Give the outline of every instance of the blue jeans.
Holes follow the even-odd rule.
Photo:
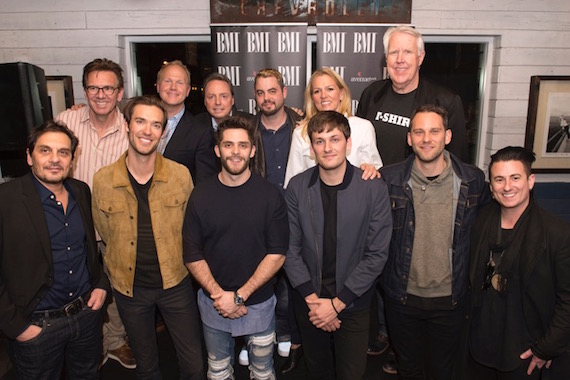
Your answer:
[[[278,342],[282,342],[289,341],[293,344],[301,344],[301,340],[295,316],[293,303],[291,293],[294,291],[287,278],[284,271],[280,271],[277,276],[277,282],[275,292],[277,303],[275,310],[276,332]]]
[[[40,334],[31,340],[20,342],[13,340],[9,340],[9,350],[11,359],[17,373],[18,379],[60,379],[64,361],[65,360],[68,379],[99,379],[99,368],[102,352],[101,340],[102,316],[101,310],[94,311],[90,309],[85,309],[76,315],[51,319],[43,319],[34,324],[42,328]]]
[[[203,323],[204,338],[208,354],[208,372],[207,376],[209,380],[229,380],[234,379],[233,375],[234,339],[230,333],[212,328]],[[249,359],[250,378],[254,378],[257,380],[275,380],[276,377],[273,365],[273,352],[275,340],[275,321],[273,320],[265,331],[245,336]]]
[[[136,373],[138,379],[161,379],[162,377],[159,366],[159,356],[155,324],[155,314],[157,307],[160,312],[172,339],[177,355],[180,372],[180,379],[203,380],[203,358],[200,335],[199,316],[194,294],[189,275],[181,283],[171,289],[134,287],[133,297],[127,297],[114,290],[115,301],[128,335],[130,344],[137,362]]]

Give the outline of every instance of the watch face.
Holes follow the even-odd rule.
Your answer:
[[[245,305],[244,304],[244,302],[242,296],[241,296],[236,293],[234,293],[234,303],[239,306]]]

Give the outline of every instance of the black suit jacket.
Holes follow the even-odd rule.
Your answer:
[[[198,114],[197,113],[196,117],[199,121],[208,126],[209,126],[211,131],[214,132],[213,127],[212,119],[211,115],[207,112],[202,112]],[[232,116],[241,116],[245,118],[247,120],[252,122],[255,118],[255,116],[245,112],[237,110],[234,106],[232,109]]]
[[[53,261],[48,229],[44,211],[38,191],[33,182],[32,173],[0,185],[0,330],[13,340],[29,325],[32,312],[52,285],[54,276]],[[101,288],[109,291],[110,287],[107,277],[103,272],[100,257],[98,252],[91,210],[91,194],[88,186],[83,182],[71,178],[66,180],[70,186],[79,207],[86,233],[87,254],[86,261],[92,288]]]
[[[195,185],[205,179],[217,174],[216,161],[213,149],[213,138],[211,128],[201,122],[186,109],[165,149],[163,156],[179,163],[187,167],[191,173],[192,179]]]

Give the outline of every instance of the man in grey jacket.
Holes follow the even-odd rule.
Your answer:
[[[377,179],[365,181],[361,177],[362,171],[347,162],[346,156],[351,147],[350,130],[347,119],[335,111],[326,111],[318,114],[309,121],[308,130],[312,150],[318,165],[292,179],[285,193],[289,212],[290,240],[285,267],[286,272],[295,291],[293,297],[295,309],[305,353],[305,359],[311,379],[362,379],[366,368],[366,354],[369,330],[369,309],[374,290],[373,286],[386,261],[392,228],[392,221],[387,188],[383,182]],[[334,349],[330,347],[331,336],[334,337]]]

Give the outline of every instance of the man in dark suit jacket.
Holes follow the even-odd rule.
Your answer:
[[[101,355],[101,309],[109,289],[109,282],[103,272],[97,248],[91,212],[91,198],[89,188],[85,183],[68,177],[78,140],[64,124],[48,121],[32,132],[28,141],[27,160],[32,172],[0,186],[0,317],[0,331],[8,336],[11,358],[19,378],[60,378],[65,357],[68,378],[97,379]]]
[[[254,116],[245,112],[239,111],[234,107],[234,95],[233,86],[229,78],[222,74],[216,73],[212,73],[205,79],[203,84],[204,92],[204,102],[207,112],[203,112],[195,116],[204,124],[210,126],[212,131],[216,131],[218,124],[231,116],[241,116],[250,121],[253,121]]]
[[[157,74],[157,91],[168,113],[168,122],[158,147],[158,151],[165,157],[184,165],[189,169],[195,184],[217,173],[216,160],[213,150],[213,138],[211,129],[190,114],[184,103],[190,91],[190,73],[182,62],[176,60],[165,64]]]

